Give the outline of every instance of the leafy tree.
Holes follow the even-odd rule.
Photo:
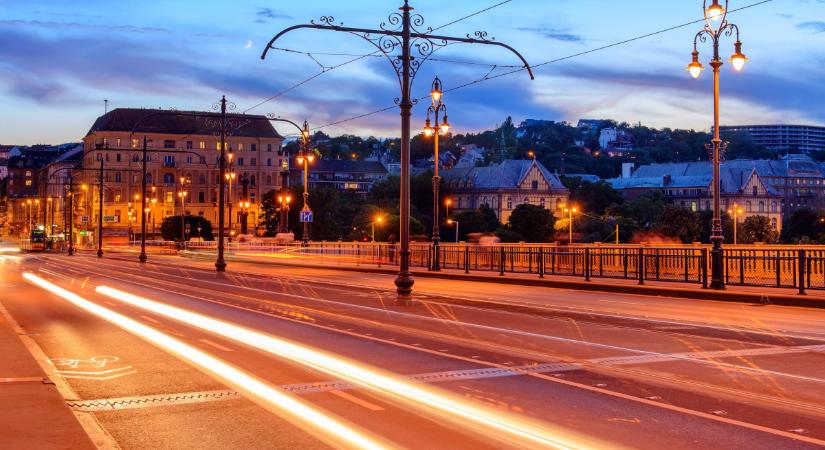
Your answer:
[[[610,205],[621,204],[624,200],[622,194],[616,190],[609,184],[603,181],[595,183],[584,181],[580,178],[574,177],[562,177],[563,182],[570,192],[571,203],[579,205],[581,209],[589,214],[602,215]]]
[[[757,242],[772,243],[778,238],[777,233],[771,225],[769,217],[756,215],[746,218],[739,232],[741,242],[749,244]]]
[[[502,226],[498,228],[495,232],[496,236],[504,243],[513,243],[529,241],[521,235],[515,232],[509,227]]]
[[[654,229],[663,235],[680,239],[684,243],[698,242],[701,238],[702,227],[697,214],[689,209],[672,205],[667,205],[661,214]]]
[[[701,236],[701,241],[705,243],[710,243],[710,238],[712,235],[712,228],[713,210],[704,210],[699,213],[699,219],[702,227]],[[724,238],[724,242],[727,243],[732,244],[734,240],[733,231],[733,219],[728,213],[723,212],[721,216],[722,222],[722,233]]]
[[[190,215],[186,215],[184,219],[184,224],[190,226],[186,233],[186,239],[189,240],[194,237],[200,237],[206,241],[210,241],[214,240],[212,229],[211,222],[200,216]],[[164,240],[171,241],[181,241],[181,215],[175,215],[164,218],[161,225],[161,233]]]
[[[782,243],[794,243],[803,240],[822,240],[825,230],[825,226],[816,212],[808,208],[799,208],[784,222],[782,233]]]
[[[466,240],[468,234],[475,233],[487,233],[496,231],[501,225],[495,213],[487,205],[483,205],[475,211],[469,211],[454,215],[452,218],[459,223],[459,230],[460,240]],[[442,239],[449,241],[454,238],[454,230],[451,225],[447,227],[441,226],[440,229],[442,233]]]
[[[637,197],[626,201],[619,205],[613,205],[607,208],[606,214],[610,216],[628,218],[633,220],[640,229],[650,229],[656,224],[666,208],[671,203],[659,192],[648,192]]]
[[[550,211],[539,206],[527,204],[521,204],[514,209],[509,218],[507,228],[512,231],[520,235],[528,242],[538,243],[541,242],[549,242],[554,234],[554,227],[556,219]]]

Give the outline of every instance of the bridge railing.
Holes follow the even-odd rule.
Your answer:
[[[584,245],[561,246],[554,244],[496,244],[492,245],[442,243],[436,247],[430,243],[418,242],[410,245],[410,265],[414,268],[462,270],[466,273],[477,272],[492,272],[504,275],[511,273],[578,277],[588,281],[595,278],[636,280],[640,285],[650,281],[678,282],[708,287],[710,272],[710,248],[704,245],[682,246]],[[825,247],[727,246],[723,254],[723,276],[726,284],[794,289],[801,293],[808,289],[825,289]],[[300,258],[334,264],[398,265],[400,246],[391,243],[323,242],[279,244],[262,242],[250,243],[226,243],[227,251],[239,254],[252,254],[284,258]],[[215,242],[186,243],[186,250],[215,250]]]

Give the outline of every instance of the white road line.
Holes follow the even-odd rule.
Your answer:
[[[234,350],[232,349],[217,343],[211,341],[206,339],[197,339],[201,342],[207,345],[220,350],[227,352],[231,352]]]
[[[338,390],[331,390],[330,393],[344,399],[363,407],[372,411],[380,411],[384,410],[384,408],[364,400],[342,391]]]

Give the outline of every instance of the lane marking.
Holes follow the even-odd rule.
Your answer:
[[[201,342],[207,345],[225,352],[231,352],[234,350],[232,349],[227,347],[209,340],[200,338],[202,339],[197,339]]]
[[[335,446],[349,446],[376,450],[387,448],[386,444],[370,435],[321,412],[308,404],[220,360],[193,347],[121,314],[101,306],[47,281],[27,271],[23,276],[29,282],[49,292],[100,318],[116,325],[201,368],[226,383],[244,392],[270,411],[304,428],[308,428],[317,432],[315,436]]]
[[[140,315],[139,317],[144,320],[155,324],[160,326],[161,322],[153,318],[149,317],[145,315]]]
[[[344,399],[363,407],[372,411],[380,411],[384,410],[384,408],[367,401],[354,396],[345,392],[338,390],[331,390],[330,393]]]

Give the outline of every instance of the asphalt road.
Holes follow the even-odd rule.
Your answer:
[[[609,294],[433,279],[419,280],[413,306],[395,305],[390,276],[339,271],[233,264],[225,275],[217,275],[207,262],[158,256],[142,267],[130,256],[23,255],[3,261],[3,305],[46,354],[68,387],[69,404],[79,411],[88,411],[121,448],[316,448],[344,444],[329,437],[318,423],[308,424],[264,403],[247,389],[21,278],[27,272],[220,360],[386,446],[413,448],[494,448],[531,446],[503,423],[538,431],[578,448],[817,448],[825,444],[825,311]],[[252,339],[238,339],[217,326],[203,326],[184,315],[139,307],[98,291],[101,285],[242,327],[246,331],[286,340],[297,347],[315,349],[368,372],[400,376],[431,394],[495,416],[487,422],[426,403],[426,395],[409,395],[339,376],[321,362],[280,354]]]

